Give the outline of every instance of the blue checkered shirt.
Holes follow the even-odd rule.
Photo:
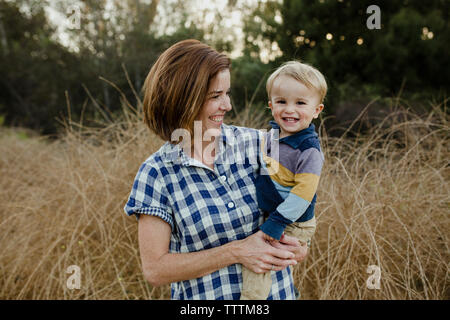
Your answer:
[[[131,193],[124,209],[128,215],[148,214],[159,217],[169,224],[172,229],[169,249],[170,253],[180,253],[193,252],[223,245],[231,241],[243,239],[256,232],[263,221],[263,217],[257,205],[256,198],[255,179],[259,171],[258,153],[262,134],[259,130],[233,126],[222,125],[222,137],[219,144],[219,150],[216,154],[213,170],[185,154],[181,147],[167,142],[141,165],[134,181]],[[242,264],[234,264],[202,277],[178,282],[171,284],[171,299],[239,300],[242,287]],[[272,273],[272,288],[268,299],[295,299],[293,280],[290,267],[280,271]]]

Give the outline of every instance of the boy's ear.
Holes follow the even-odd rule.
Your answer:
[[[269,108],[272,110],[273,110],[273,108],[271,100],[269,100],[268,103]]]
[[[316,108],[315,113],[313,117],[314,119],[318,118],[319,115],[322,111],[324,107],[324,104],[319,104]]]

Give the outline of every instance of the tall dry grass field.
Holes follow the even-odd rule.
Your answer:
[[[170,297],[169,286],[153,288],[143,279],[137,241],[137,221],[122,212],[139,165],[163,143],[143,126],[139,115],[127,112],[123,121],[95,130],[70,126],[63,138],[53,142],[37,137],[25,139],[18,137],[17,130],[2,129],[0,140],[0,299],[166,299]],[[439,105],[422,118],[397,108],[366,134],[333,138],[328,136],[324,126],[319,127],[326,161],[320,183],[316,213],[319,224],[309,255],[294,271],[295,281],[303,299],[449,299],[449,161],[450,157],[448,117],[445,106]],[[81,271],[81,289],[67,289],[66,283],[71,274],[65,272],[70,265],[78,265]],[[247,111],[235,118],[234,123],[261,128],[266,119],[255,118]],[[379,266],[381,272],[380,289],[368,289],[366,281],[372,275],[366,271],[369,265]]]

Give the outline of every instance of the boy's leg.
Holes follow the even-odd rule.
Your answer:
[[[299,242],[303,244],[306,243],[309,248],[311,239],[315,232],[316,226],[316,221],[314,216],[313,218],[307,221],[303,222],[295,222],[289,225],[285,229],[285,234],[297,238]],[[297,288],[295,288],[296,292],[296,297],[297,299],[301,296]],[[293,267],[289,266],[291,272],[293,272]]]
[[[313,218],[307,221],[303,222],[295,222],[287,226],[285,230],[285,233],[296,238],[302,243],[306,243],[310,246],[310,241],[315,232],[316,228],[316,220],[314,216]]]
[[[243,288],[242,288],[240,300],[265,300],[268,298],[272,285],[271,272],[267,272],[263,274],[257,274],[243,266],[242,265]]]

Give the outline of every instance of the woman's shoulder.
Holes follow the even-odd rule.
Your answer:
[[[174,156],[175,152],[178,155],[177,151],[174,145],[173,145],[166,141],[160,148],[141,163],[138,173],[147,173],[145,174],[151,173],[156,177],[159,173],[163,173],[167,171],[167,167],[170,166],[170,161]]]
[[[244,133],[242,132],[256,133],[261,131],[255,128],[246,127],[229,124],[222,124],[222,128],[225,130],[231,130],[236,133]]]
[[[234,151],[225,153],[228,156],[233,155],[234,159],[229,161],[234,162],[238,161],[241,159],[255,165],[259,163],[258,157],[261,143],[263,135],[263,132],[259,130],[253,128],[243,127],[232,125],[223,125],[222,130],[223,128],[224,141],[228,147]]]
[[[240,140],[245,139],[252,139],[256,141],[259,141],[262,137],[263,131],[253,128],[231,125],[222,124],[222,129],[225,136],[225,137],[229,136],[233,136],[235,138],[239,138]]]

